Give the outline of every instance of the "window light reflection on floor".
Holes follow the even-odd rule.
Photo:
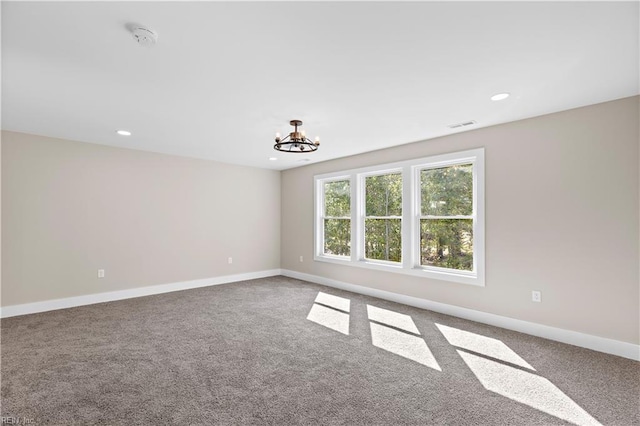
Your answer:
[[[415,335],[421,335],[412,318],[408,315],[377,307],[371,305],[367,305],[367,314],[370,321],[372,345],[439,371],[442,371],[440,367],[425,341],[420,337]]]
[[[421,338],[374,322],[370,322],[372,341],[372,345],[421,364],[436,370],[442,371],[440,367],[425,341]]]
[[[547,379],[535,373],[535,369],[503,342],[496,339],[436,323],[437,327],[449,344],[460,349],[455,350],[485,389],[563,420],[580,426],[595,425],[602,425],[568,396]],[[416,326],[412,318],[408,315],[367,305],[367,313],[370,324],[372,344],[379,348],[439,371],[442,370]],[[349,322],[350,300],[319,292],[309,313],[307,319],[321,325],[349,336]]]
[[[443,325],[436,323],[436,326],[451,345],[513,364],[535,371],[535,369],[530,365],[503,342],[499,340],[474,333]]]
[[[384,324],[412,333],[420,335],[420,333],[412,319],[409,315],[403,314],[369,305],[367,305],[368,320]]]
[[[587,425],[602,425],[547,379],[538,375],[495,361],[463,351],[457,349],[458,353],[484,387],[488,390],[556,417],[580,426]]]
[[[350,300],[345,298],[321,292],[319,292],[314,302],[324,305],[346,312],[350,312]]]
[[[348,299],[319,292],[309,313],[306,319],[349,336],[349,320],[350,300]]]
[[[535,369],[503,342],[496,339],[436,323],[436,326],[452,346],[458,347],[457,352],[485,389],[577,425],[599,425],[601,424],[547,379],[535,373]],[[534,372],[525,371],[523,367]]]

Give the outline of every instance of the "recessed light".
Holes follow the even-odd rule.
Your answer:
[[[496,101],[503,100],[509,97],[510,95],[510,93],[506,93],[506,92],[504,93],[499,93],[494,95],[490,98],[492,101]]]
[[[117,130],[116,134],[123,136],[130,136],[133,134],[129,131],[125,130]]]
[[[269,157],[269,160],[271,161],[275,161],[278,159],[275,157]]]

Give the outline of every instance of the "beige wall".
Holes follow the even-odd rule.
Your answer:
[[[280,267],[280,172],[117,148],[10,132],[2,132],[2,307],[18,304],[167,283],[273,269]],[[106,279],[97,279],[98,268],[106,269]],[[226,263],[231,255],[233,264]]]
[[[2,306],[6,306],[144,286],[273,269],[278,267],[632,343],[640,344],[640,252],[639,96],[440,138],[285,171],[278,172],[2,131],[1,157],[2,213]],[[313,261],[313,175],[467,149],[485,146],[486,166],[486,284],[484,288]],[[542,304],[530,302],[530,291],[542,290]],[[106,268],[106,279],[96,278],[98,268]]]
[[[1,292],[2,286],[2,243],[1,245],[2,237],[2,199],[1,195],[2,181],[2,139],[0,136],[0,306],[2,306],[2,290]],[[1,343],[1,337],[0,340]],[[1,118],[1,113],[0,116]]]
[[[639,343],[639,171],[639,96],[505,124],[290,170],[282,172],[282,268],[528,321],[632,343]],[[313,175],[468,149],[485,146],[486,183],[486,287],[479,287],[313,261]],[[542,291],[542,303],[531,303],[531,290]],[[305,263],[298,262],[299,255],[304,255]]]

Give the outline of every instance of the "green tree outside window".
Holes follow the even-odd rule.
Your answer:
[[[327,254],[341,256],[350,256],[351,248],[351,205],[350,180],[340,180],[336,181],[325,182],[323,186],[324,196],[324,216],[323,220],[324,230],[324,253]]]
[[[421,171],[420,181],[421,187],[420,252],[421,265],[473,271],[473,164],[466,164],[425,170]]]
[[[402,175],[398,173],[379,175],[365,177],[365,258],[375,260],[381,260],[397,262],[401,262],[402,250],[402,241],[401,237],[402,229]]]

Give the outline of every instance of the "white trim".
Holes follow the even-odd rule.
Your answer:
[[[364,257],[364,252],[363,245],[359,242],[361,237],[360,233],[361,227],[361,213],[364,208],[361,201],[358,197],[360,193],[359,182],[356,175],[350,175],[350,200],[351,226],[350,257],[349,261],[353,263]],[[318,253],[318,260],[324,260],[326,255],[323,250]],[[323,231],[322,240],[320,244],[324,245],[324,228]],[[324,201],[324,193],[323,195],[323,203]],[[324,223],[320,225],[324,227]]]
[[[321,181],[319,180],[314,180],[314,212],[316,212],[314,218],[314,259],[317,260],[320,256],[337,259],[344,259],[341,261],[350,261],[355,254],[352,246],[350,256],[343,256],[324,254],[324,219],[333,219],[331,218],[350,220],[351,230],[351,237],[353,241],[354,224],[351,212],[355,204],[353,197],[353,188],[354,182],[351,176],[340,173],[335,173]],[[341,180],[349,181],[350,199],[350,216],[346,217],[339,217],[325,216],[325,201],[324,184],[330,182],[343,181]]]
[[[458,271],[454,272],[450,269],[431,267],[411,267],[405,268],[404,263],[379,261],[366,259],[358,261],[353,261],[351,257],[346,256],[325,255],[314,257],[316,261],[372,270],[377,270],[424,278],[436,279],[474,286],[483,286],[478,283],[478,278],[468,271]]]
[[[412,268],[415,262],[415,256],[414,250],[416,238],[419,240],[419,234],[415,226],[415,221],[413,220],[415,204],[418,198],[414,195],[418,192],[414,184],[406,184],[412,180],[412,168],[402,168],[402,223],[401,231],[402,253],[402,266],[403,270],[408,270]]]
[[[367,216],[366,211],[366,179],[372,177],[390,175],[400,175],[402,189],[401,194],[404,194],[404,168],[395,168],[393,169],[378,169],[372,172],[357,174],[353,176],[357,181],[357,192],[359,197],[358,201],[357,234],[356,246],[358,247],[359,251],[356,261],[361,262],[366,265],[371,264],[375,264],[384,265],[392,267],[397,266],[402,268],[403,264],[402,260],[405,254],[402,249],[402,231],[407,226],[402,226],[403,222],[403,215],[397,216]],[[366,239],[367,237],[365,229],[367,219],[395,219],[400,220],[401,226],[401,244],[400,251],[401,261],[397,262],[385,260],[370,259],[366,258]],[[401,210],[405,199],[401,198]]]
[[[353,284],[318,276],[285,269],[280,272],[285,276],[374,297],[457,317],[552,340],[597,351],[640,361],[640,345],[615,340],[573,331],[516,319],[419,298]]]
[[[110,292],[99,293],[59,299],[16,305],[8,306],[0,308],[0,318],[4,318],[81,306],[120,300],[184,290],[248,280],[281,275],[281,269],[268,270],[187,281],[142,287]]]

